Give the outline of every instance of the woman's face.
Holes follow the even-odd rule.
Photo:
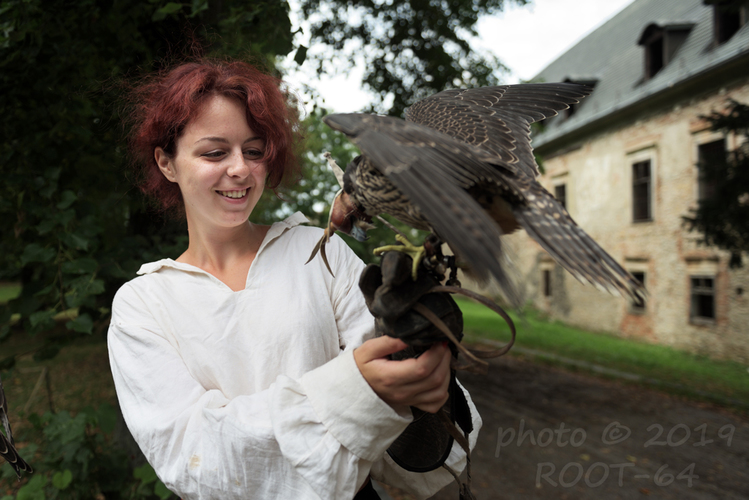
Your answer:
[[[245,109],[238,101],[222,96],[214,96],[204,103],[200,112],[185,128],[176,145],[176,154],[169,158],[161,148],[157,148],[155,154],[156,161],[167,179],[178,184],[184,200],[188,224],[192,230],[202,228],[213,229],[237,226],[246,222],[263,192],[266,176],[266,166],[264,160],[265,142],[251,130],[246,119]]]

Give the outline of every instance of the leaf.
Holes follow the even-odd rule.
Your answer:
[[[61,194],[61,201],[56,205],[58,209],[63,210],[69,208],[71,204],[77,200],[77,195],[73,191],[67,190]]]
[[[29,316],[29,320],[32,328],[49,326],[55,324],[53,319],[56,313],[50,310],[44,311],[37,311],[33,313]]]
[[[160,21],[164,19],[169,15],[177,12],[183,8],[183,4],[171,2],[166,5],[158,9],[153,15],[152,20],[155,21]]]
[[[300,45],[297,50],[294,57],[294,61],[300,66],[303,64],[306,58],[308,48],[304,45]]]
[[[52,213],[47,213],[45,218],[41,223],[36,226],[37,231],[39,235],[44,235],[50,232],[58,225],[64,227],[75,218],[76,214],[74,209],[68,209],[67,210],[55,211]]]
[[[209,5],[207,0],[193,0],[192,5],[192,11],[189,17],[194,17],[204,11],[208,9]]]
[[[31,243],[26,246],[21,257],[21,265],[24,266],[30,263],[38,262],[45,263],[51,261],[56,255],[56,251],[51,248],[46,248],[36,243]]]
[[[54,218],[50,218],[43,220],[40,224],[36,226],[37,231],[39,235],[44,235],[50,232],[57,224],[57,220]]]
[[[98,269],[98,262],[92,258],[82,258],[70,261],[69,261],[62,264],[61,268],[64,273],[77,274],[92,274]]]
[[[68,468],[63,472],[56,472],[52,478],[52,482],[53,486],[59,490],[63,490],[67,488],[71,483],[73,478],[72,473]]]
[[[80,235],[73,233],[64,233],[59,239],[68,247],[80,250],[87,251],[89,242],[88,239]]]
[[[45,495],[43,489],[46,483],[46,479],[44,475],[34,475],[27,484],[20,488],[16,497],[17,500],[45,500]]]
[[[92,333],[93,327],[93,322],[91,318],[88,314],[84,314],[77,316],[74,320],[66,322],[66,328],[80,333],[84,333],[88,334]]]

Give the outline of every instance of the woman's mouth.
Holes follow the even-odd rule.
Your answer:
[[[248,190],[249,189],[243,189],[245,190],[223,191],[217,191],[217,193],[225,197],[234,199],[238,199],[243,197],[247,194]]]

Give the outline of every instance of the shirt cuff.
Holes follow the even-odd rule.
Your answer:
[[[342,354],[320,367],[307,373],[301,378],[300,382],[315,412],[328,431],[344,446],[357,456],[365,460],[374,461],[380,459],[390,445],[405,429],[413,419],[409,408],[404,408],[405,412],[399,413],[378,396],[363,377],[356,364],[352,350]],[[335,383],[335,388],[331,390],[330,383]]]

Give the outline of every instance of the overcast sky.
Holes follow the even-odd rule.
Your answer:
[[[512,6],[499,15],[481,19],[478,25],[479,37],[476,42],[482,47],[495,53],[500,60],[513,71],[503,83],[516,83],[520,80],[528,80],[581,39],[630,4],[634,0],[533,0],[533,5],[520,8]],[[296,71],[287,78],[290,84],[298,89],[300,82],[314,84],[325,100],[325,106],[332,111],[341,112],[360,111],[370,100],[361,86],[362,69],[352,71],[346,76],[319,79],[303,65],[302,71]],[[292,0],[292,14],[295,8]]]

